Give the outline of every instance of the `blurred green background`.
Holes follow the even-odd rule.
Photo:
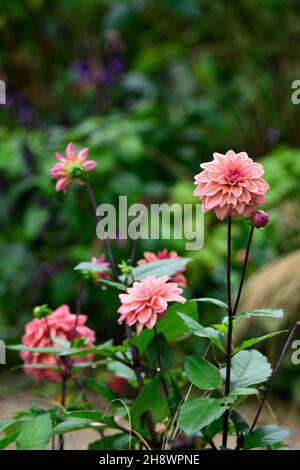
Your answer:
[[[7,85],[7,104],[0,107],[0,266],[1,338],[9,342],[19,342],[25,322],[30,320],[33,306],[46,302],[54,309],[64,302],[74,307],[80,277],[72,268],[79,262],[102,253],[103,249],[95,234],[95,222],[85,190],[74,185],[66,195],[56,193],[49,171],[55,162],[54,151],[63,152],[68,142],[90,147],[90,157],[99,163],[90,180],[99,203],[116,201],[118,195],[128,195],[130,202],[197,202],[193,197],[193,175],[199,172],[199,163],[210,160],[214,151],[245,150],[254,159],[263,161],[271,188],[266,206],[272,221],[264,231],[256,232],[249,274],[281,256],[297,254],[300,247],[300,196],[299,107],[291,102],[292,82],[299,78],[300,2],[296,0],[242,0],[238,2],[199,0],[84,0],[2,0],[0,8],[0,77]],[[226,227],[211,214],[206,217],[205,247],[202,251],[185,253],[184,242],[174,241],[143,242],[138,249],[138,258],[147,248],[155,251],[166,246],[194,259],[188,270],[188,295],[225,297],[225,277]],[[87,286],[83,310],[89,314],[91,326],[97,330],[98,339],[119,338],[122,330],[116,325],[117,296],[109,289],[103,291],[93,284]],[[291,396],[300,402],[299,369],[288,362],[277,389],[282,396]],[[237,221],[235,228],[234,281],[236,285],[248,231],[247,222]],[[287,309],[286,328],[299,318],[299,282],[288,295],[294,297],[293,307]],[[130,243],[119,240],[113,250],[120,260],[128,257]],[[272,307],[272,284],[266,303]],[[203,322],[211,323],[211,319],[203,314]]]

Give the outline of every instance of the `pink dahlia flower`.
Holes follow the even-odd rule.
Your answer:
[[[75,179],[78,183],[82,185],[84,184],[84,178],[89,170],[90,171],[96,167],[96,162],[92,160],[87,160],[89,149],[87,148],[82,149],[79,153],[76,153],[74,144],[69,143],[66,149],[66,156],[64,156],[59,153],[55,154],[57,159],[59,160],[50,171],[52,177],[57,180],[56,187],[56,191],[62,191],[65,193]]]
[[[262,178],[264,171],[263,166],[249,158],[246,152],[236,153],[230,149],[225,155],[218,153],[214,153],[214,160],[200,165],[203,170],[201,173],[195,176],[195,183],[197,187],[193,194],[202,198],[204,212],[214,210],[218,219],[222,220],[228,215],[233,217],[240,215],[249,218],[255,210],[257,205],[263,204],[265,200],[265,195],[269,187],[268,183]]]
[[[98,257],[92,257],[91,262],[93,264],[95,264],[103,267],[104,268],[109,268],[111,263],[105,262],[105,259],[103,255],[101,255],[97,258]],[[106,271],[102,271],[93,273],[94,275],[94,279],[97,281],[101,281],[101,279],[108,280],[110,279],[110,276],[108,272]]]
[[[117,310],[121,315],[119,319],[119,323],[126,321],[129,326],[135,325],[138,336],[145,326],[149,329],[153,328],[158,320],[162,318],[166,312],[168,306],[168,302],[174,301],[184,303],[185,299],[181,296],[182,290],[176,283],[169,282],[169,276],[164,276],[157,278],[154,276],[148,276],[140,282],[134,282],[132,287],[128,289],[127,294],[120,294],[119,296],[122,306]]]
[[[86,326],[87,316],[80,314],[78,320],[74,338],[73,333],[76,319],[76,315],[71,313],[68,305],[62,305],[54,311],[49,316],[40,319],[36,318],[29,322],[25,328],[25,333],[22,339],[22,343],[26,346],[31,347],[57,347],[62,348],[61,344],[56,343],[54,339],[52,342],[49,338],[48,331],[50,331],[51,338],[57,337],[66,340],[70,341],[74,339],[85,338],[87,342],[87,347],[93,346],[95,342],[95,332]],[[56,360],[53,354],[35,353],[27,351],[22,351],[21,356],[25,364],[25,372],[33,374],[37,381],[43,379],[53,383],[61,380],[61,376],[59,372],[53,368],[45,369],[26,368],[26,365],[39,364],[53,366],[57,365]],[[73,362],[89,362],[92,358],[92,354],[83,358],[77,359]],[[61,356],[60,361],[60,366],[65,369],[66,363]]]
[[[143,259],[139,260],[137,264],[139,265],[143,265],[152,262],[165,259],[178,259],[179,257],[176,251],[172,251],[168,252],[167,248],[162,250],[157,253],[149,252],[148,251],[143,253],[144,257]],[[185,288],[187,284],[186,277],[182,274],[186,269],[184,266],[179,272],[170,277],[170,281],[176,283],[181,287]]]

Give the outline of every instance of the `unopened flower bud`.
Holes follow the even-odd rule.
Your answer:
[[[132,266],[128,265],[126,261],[124,260],[122,260],[122,263],[117,266],[121,269],[121,273],[127,276],[131,275],[133,270]]]
[[[269,221],[269,217],[267,213],[265,211],[261,210],[258,210],[254,212],[254,213],[251,220],[253,225],[257,228],[261,228],[265,227],[268,223]]]
[[[48,316],[51,314],[51,310],[47,304],[44,304],[40,306],[36,306],[33,310],[33,315],[37,318],[43,318]]]

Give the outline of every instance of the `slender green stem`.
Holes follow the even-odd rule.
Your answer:
[[[231,295],[231,216],[228,219],[228,241],[227,264],[227,286],[228,308],[228,331],[227,340],[226,363],[225,396],[228,396],[230,392],[231,366],[232,347],[233,331],[233,325],[234,317],[237,311],[239,304],[245,279],[249,257],[251,244],[254,231],[254,226],[251,226],[250,232],[247,245],[242,274],[236,300],[233,308],[232,309]],[[222,444],[223,448],[227,446],[229,419],[230,411],[226,410],[224,417],[223,437]]]
[[[256,425],[262,410],[266,401],[267,396],[269,393],[274,383],[276,376],[284,358],[287,351],[291,343],[296,332],[300,326],[300,321],[298,321],[293,327],[290,331],[281,351],[280,355],[275,367],[274,368],[266,390],[264,394],[263,398],[260,404],[257,412],[254,419],[251,427],[250,430],[253,431]]]
[[[140,370],[140,361],[138,349],[132,344],[132,331],[129,325],[128,326],[126,322],[126,330],[129,343],[131,351],[133,363],[133,367],[137,380],[139,392],[140,392],[144,389],[144,385],[142,376]],[[157,438],[155,431],[153,418],[151,413],[148,409],[145,413],[147,424],[152,441],[155,447],[159,446]]]
[[[167,401],[171,416],[174,417],[174,415],[169,399],[169,393],[167,384],[165,379],[162,374],[161,375],[162,369],[161,352],[158,338],[156,324],[154,327],[154,335],[156,344],[158,363],[158,367],[157,371],[159,374],[160,379],[165,397]]]
[[[227,340],[226,363],[226,368],[225,391],[225,396],[228,396],[230,392],[231,365],[232,338],[233,330],[233,317],[231,297],[231,223],[232,221],[230,215],[228,218],[227,247],[227,289],[228,311],[228,331]],[[227,448],[227,443],[229,420],[229,410],[226,410],[224,414],[223,431],[222,446]]]
[[[111,249],[110,245],[110,241],[108,237],[105,237],[103,240],[104,245],[107,257],[110,263],[112,269],[113,275],[114,280],[117,281],[118,279],[118,272],[116,266]],[[87,178],[86,177],[85,183],[86,181],[86,186],[87,190],[95,215],[97,222],[101,219],[97,216],[97,207],[98,207],[94,193],[91,187]]]
[[[65,374],[63,374],[61,384],[61,405],[64,409],[66,400],[67,384],[67,375]],[[64,450],[64,437],[65,436],[61,435],[59,437],[59,450]]]
[[[243,270],[241,278],[237,296],[235,304],[233,310],[233,315],[235,315],[237,311],[239,304],[240,299],[244,283],[246,274],[248,261],[249,259],[250,249],[254,231],[254,225],[251,226],[251,227],[247,245],[245,257],[243,266]]]

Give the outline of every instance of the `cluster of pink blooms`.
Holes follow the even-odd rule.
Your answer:
[[[143,265],[152,262],[160,260],[169,259],[178,259],[179,257],[176,251],[170,251],[169,253],[167,249],[163,249],[157,253],[156,254],[148,251],[143,253],[144,257],[145,258],[138,260],[138,265]],[[185,277],[182,273],[184,272],[186,268],[184,266],[179,272],[170,277],[170,281],[176,283],[181,287],[185,288],[187,284],[187,282]]]
[[[135,325],[138,336],[144,327],[150,329],[154,327],[157,321],[161,319],[166,312],[169,302],[174,301],[184,303],[186,299],[181,296],[182,290],[176,283],[170,282],[168,276],[157,277],[153,276],[149,276],[140,282],[134,282],[132,287],[128,289],[127,293],[118,295],[122,304],[118,311],[121,315],[118,323],[125,322],[130,326]]]
[[[85,185],[84,179],[87,173],[95,168],[97,164],[92,160],[87,160],[89,149],[85,148],[77,153],[74,144],[69,143],[66,149],[66,156],[56,152],[56,157],[59,161],[50,171],[51,176],[57,181],[56,186],[56,191],[62,191],[65,193],[75,179],[80,185]]]
[[[195,183],[197,187],[193,194],[202,198],[204,212],[214,210],[218,219],[222,220],[227,216],[234,216],[241,215],[248,218],[255,212],[256,206],[264,203],[266,193],[269,188],[268,183],[262,178],[264,170],[262,165],[254,162],[245,152],[236,153],[230,149],[225,155],[215,152],[213,161],[200,165],[203,170],[201,173],[195,176]]]
[[[214,210],[218,219],[222,220],[227,216],[234,217],[240,215],[251,219],[254,226],[260,228],[268,224],[268,216],[264,211],[256,210],[257,206],[263,204],[269,185],[263,178],[264,170],[262,165],[253,161],[245,152],[236,153],[230,149],[226,154],[215,153],[212,161],[200,165],[203,171],[195,177],[196,189],[193,194],[202,198],[204,212]],[[185,298],[181,295],[182,287],[186,287],[185,268],[171,277],[165,276],[160,277],[150,276],[139,282],[134,282],[132,287],[128,288],[127,292],[119,295],[121,305],[118,310],[120,315],[119,322],[125,322],[130,326],[135,325],[138,336],[144,328],[152,329],[165,314],[167,310],[169,302],[185,302]],[[87,172],[95,168],[96,162],[87,159],[88,149],[83,149],[77,154],[74,146],[71,142],[67,147],[65,157],[57,152],[56,156],[59,161],[51,170],[51,176],[57,180],[56,190],[66,192],[74,180],[83,185]],[[62,305],[47,318],[51,336],[70,340],[75,322],[75,315],[71,314],[68,305]],[[33,320],[27,324],[23,344],[33,347],[43,347],[53,345],[48,335],[46,319],[42,318]],[[23,351],[21,355],[26,364],[43,364],[56,365],[54,354],[40,354]],[[79,315],[75,338],[87,338],[89,346],[93,345],[95,341],[95,333],[85,325],[87,319],[86,315]],[[157,253],[144,252],[144,258],[138,261],[138,265],[143,265],[157,260],[178,258],[178,254],[174,251],[169,252],[165,249]],[[53,383],[61,378],[59,373],[52,369],[27,369],[27,371],[34,374],[37,380],[45,378]],[[92,258],[91,262],[105,267],[109,267],[103,256]],[[96,273],[96,280],[109,279],[109,274],[105,271]],[[80,361],[89,361],[91,357],[86,357]]]
[[[86,339],[87,347],[93,346],[95,342],[95,332],[86,326],[87,316],[80,314],[77,319],[77,324],[75,334],[74,333],[74,328],[76,320],[76,315],[71,313],[68,305],[62,305],[45,318],[36,318],[26,324],[25,333],[22,339],[22,343],[26,346],[31,347],[54,347],[62,348],[62,345],[55,342],[55,337],[69,341],[82,338]],[[38,364],[53,366],[57,365],[55,355],[46,353],[33,353],[29,351],[22,351],[21,356],[25,364],[25,371],[34,375],[37,381],[44,379],[52,383],[61,380],[61,375],[56,369],[50,368],[42,369],[27,367],[26,366]],[[79,362],[89,362],[92,358],[92,354],[83,358],[75,359],[74,363]],[[59,366],[63,369],[67,366],[62,359]]]

